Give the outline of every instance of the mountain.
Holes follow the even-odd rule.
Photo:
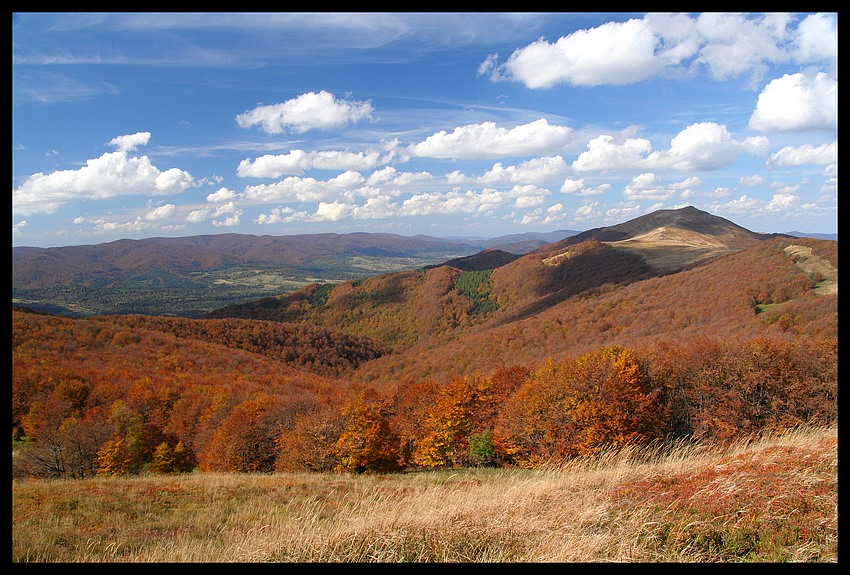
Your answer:
[[[610,341],[635,341],[651,338],[677,338],[679,332],[757,334],[769,328],[766,317],[775,321],[781,305],[794,310],[802,329],[820,330],[821,322],[832,322],[834,301],[827,297],[786,304],[811,288],[837,280],[837,243],[775,234],[758,234],[693,207],[674,210],[661,210],[618,225],[580,233],[516,258],[493,250],[450,260],[441,265],[380,275],[337,284],[314,284],[288,294],[222,308],[204,315],[208,318],[238,318],[304,323],[375,339],[395,350],[358,369],[358,376],[370,380],[391,374],[416,378],[484,368],[494,363],[536,361],[574,349],[589,349]],[[759,318],[762,303],[778,304]]]
[[[522,256],[495,248],[447,258],[442,263],[337,282],[314,282],[290,292],[220,308],[197,318],[115,313],[74,319],[13,308],[12,449],[23,441],[35,451],[13,452],[14,473],[48,477],[94,475],[102,464],[100,453],[115,453],[115,464],[125,465],[127,451],[114,441],[138,440],[137,469],[169,463],[178,452],[201,471],[333,471],[350,458],[351,471],[363,472],[364,444],[381,473],[398,464],[409,468],[482,464],[464,450],[458,458],[439,455],[443,445],[461,445],[491,433],[498,464],[527,466],[579,454],[645,433],[644,440],[694,438],[723,441],[802,424],[837,422],[838,241],[754,233],[705,212],[689,208],[662,211],[546,244]],[[340,444],[357,456],[341,460]]]
[[[680,209],[659,210],[614,226],[593,229],[569,237],[541,249],[550,253],[589,240],[594,240],[641,255],[650,266],[667,271],[677,271],[688,265],[708,258],[733,252],[750,246],[757,242],[780,234],[762,234],[750,231],[728,220],[688,206]]]
[[[838,234],[811,233],[807,233],[795,231],[790,231],[785,233],[787,235],[800,238],[811,238],[827,240],[833,240],[837,241],[838,237]]]
[[[136,313],[173,315],[193,317],[225,305],[293,291],[315,281],[336,282],[367,277],[379,273],[413,269],[490,249],[501,249],[516,254],[526,253],[545,244],[544,238],[563,239],[569,231],[546,234],[521,234],[486,240],[443,239],[420,235],[410,237],[384,233],[312,234],[284,236],[261,236],[229,234],[135,240],[120,240],[103,244],[52,248],[14,247],[12,254],[12,303],[69,316],[80,316],[107,313]]]

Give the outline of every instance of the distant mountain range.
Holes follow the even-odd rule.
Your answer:
[[[525,254],[546,244],[580,232],[564,230],[545,233],[518,234],[483,240],[444,239],[421,235],[410,237],[386,233],[314,234],[279,236],[259,236],[239,234],[206,235],[175,238],[126,239],[102,244],[50,248],[14,247],[12,255],[12,302],[34,309],[75,317],[107,313],[138,313],[194,317],[230,303],[290,292],[314,282],[336,282],[368,277],[380,273],[419,268],[490,249],[504,250],[512,254]]]
[[[421,235],[411,237],[385,233],[315,234],[280,236],[259,236],[240,234],[203,235],[178,238],[127,239],[101,244],[50,248],[12,247],[12,303],[36,310],[76,317],[89,315],[130,313],[198,317],[230,305],[247,304],[263,298],[294,293],[313,284],[336,284],[395,272],[432,268],[445,264],[464,271],[478,271],[497,268],[530,254],[545,252],[588,241],[597,241],[614,247],[657,272],[669,273],[709,257],[730,253],[773,235],[756,233],[692,207],[675,210],[661,210],[620,224],[585,231],[565,230],[507,235],[495,238],[439,238]],[[837,238],[837,234],[805,234],[790,231],[787,237]]]
[[[795,237],[802,238],[810,238],[828,240],[838,240],[838,234],[808,233],[801,232],[795,231],[790,231],[785,234]]]
[[[361,363],[351,377],[363,382],[425,378],[486,371],[495,365],[532,364],[566,353],[579,354],[602,345],[682,341],[697,337],[760,337],[764,333],[837,336],[837,241],[797,237],[790,234],[761,234],[692,207],[655,212],[609,227],[550,235],[512,236],[488,241],[445,240],[422,236],[409,238],[390,234],[322,234],[309,236],[257,237],[236,234],[133,241],[126,240],[96,246],[13,250],[13,305],[70,316],[114,314],[114,321],[137,325],[163,325],[166,330],[220,342],[241,341],[244,348],[258,342],[253,334],[281,325],[282,334],[298,334],[299,346],[319,345],[318,358],[329,354],[328,366],[342,362],[337,356],[358,358]],[[240,335],[205,331],[224,328],[224,321],[240,331]],[[302,352],[305,365],[313,365],[313,351]],[[524,254],[516,247],[538,245]],[[281,343],[296,336],[276,335]]]

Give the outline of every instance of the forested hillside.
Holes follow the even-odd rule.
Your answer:
[[[481,465],[533,467],[627,445],[690,439],[721,442],[804,423],[829,425],[837,421],[837,241],[742,234],[728,226],[685,230],[671,224],[672,212],[663,228],[609,241],[595,239],[547,245],[516,259],[494,250],[434,267],[383,274],[337,284],[313,284],[291,294],[218,310],[221,317],[201,319],[135,315],[105,315],[74,319],[12,309],[12,406],[13,472],[14,476],[69,477],[198,471],[253,471],[380,472]],[[714,246],[697,257],[687,247]]]

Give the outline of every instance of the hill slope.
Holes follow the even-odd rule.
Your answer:
[[[290,294],[215,310],[207,318],[231,317],[310,323],[380,340],[397,352],[366,363],[356,373],[368,381],[389,373],[420,377],[487,369],[499,364],[536,362],[548,357],[591,350],[598,345],[719,333],[751,337],[781,331],[835,334],[837,298],[824,298],[837,280],[837,242],[758,234],[694,208],[656,212],[616,226],[593,230],[544,246],[522,257],[499,259],[486,252],[420,270],[386,274],[336,285],[312,285]],[[777,324],[779,316],[790,313],[797,325]],[[812,265],[816,260],[824,263],[816,279]]]

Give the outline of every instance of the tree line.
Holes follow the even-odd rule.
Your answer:
[[[113,317],[75,320],[13,311],[12,435],[14,475],[67,478],[145,473],[310,471],[328,473],[401,472],[407,470],[470,466],[537,467],[593,454],[608,448],[688,439],[719,442],[801,424],[831,424],[837,420],[837,337],[732,338],[706,334],[680,339],[657,340],[634,346],[604,345],[580,354],[551,357],[534,364],[495,365],[440,382],[430,378],[387,379],[378,386],[357,382],[344,375],[331,377],[294,368],[278,357],[263,356],[244,349],[155,329],[155,320]]]

